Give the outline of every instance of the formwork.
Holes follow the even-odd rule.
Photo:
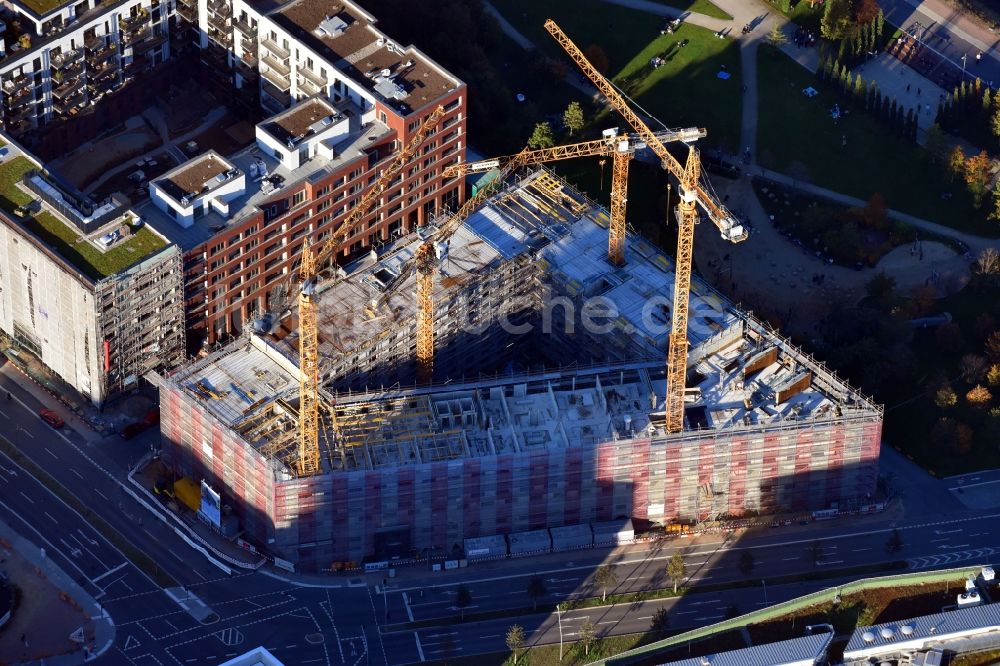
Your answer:
[[[733,307],[699,279],[693,279],[686,430],[671,435],[664,431],[666,329],[655,326],[657,317],[669,322],[669,302],[647,305],[657,292],[672,290],[672,261],[639,237],[628,236],[628,266],[616,268],[606,262],[606,214],[576,194],[557,199],[550,181],[531,179],[514,195],[508,191],[453,238],[452,260],[436,293],[439,348],[449,355],[447,382],[413,387],[400,374],[408,360],[408,295],[388,299],[390,316],[369,317],[344,305],[367,302],[399,267],[399,255],[380,257],[356,267],[320,300],[338,305],[326,315],[324,358],[330,358],[322,442],[322,474],[300,479],[292,475],[298,388],[294,333],[279,341],[251,336],[159,381],[164,409],[165,461],[179,473],[210,481],[240,517],[249,540],[306,570],[325,569],[336,563],[424,552],[461,551],[465,541],[591,523],[665,524],[788,510],[843,509],[869,502],[876,486],[882,409],[765,325]],[[554,294],[575,306],[602,294],[621,306],[602,334],[553,326],[545,335],[515,338],[498,326],[480,340],[454,328],[457,317],[473,312],[490,331],[497,313],[525,312],[525,321],[537,323],[547,314],[536,309]],[[566,217],[535,228],[523,220],[544,195],[546,215]],[[526,352],[554,363],[574,361],[574,366],[533,369],[520,362]],[[478,357],[493,374],[459,372]],[[514,288],[514,307],[502,297],[506,288]],[[404,240],[397,250],[405,255],[415,241]]]

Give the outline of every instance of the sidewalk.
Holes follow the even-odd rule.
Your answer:
[[[26,663],[41,660],[48,666],[69,666],[84,663],[102,654],[112,646],[115,638],[115,627],[112,619],[93,598],[49,558],[45,556],[44,551],[0,520],[0,552],[9,553],[8,547],[34,570],[12,572],[11,583],[21,586],[36,596],[31,600],[42,604],[33,608],[33,613],[42,613],[37,620],[44,620],[44,625],[36,621],[34,614],[28,618],[31,626],[20,626],[17,614],[32,612],[29,603],[22,599],[21,607],[14,611],[8,629],[13,637],[18,629],[25,637],[28,645],[22,646],[18,635],[13,648],[20,654],[13,659],[23,659],[22,654],[26,654],[28,660],[12,663]],[[70,639],[69,635],[81,629],[86,643],[78,643]],[[85,656],[92,648],[95,653],[89,657]],[[27,579],[32,575],[36,580]]]

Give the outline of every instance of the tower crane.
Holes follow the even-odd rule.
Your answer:
[[[300,392],[297,469],[299,476],[315,475],[320,469],[319,436],[319,374],[317,292],[317,270],[354,232],[377,199],[413,157],[432,129],[446,112],[443,106],[438,106],[424,121],[406,146],[401,149],[368,190],[356,203],[350,215],[341,225],[339,230],[328,239],[315,255],[310,250],[307,236],[304,242],[299,270],[300,289],[298,298],[300,345]]]
[[[699,203],[725,239],[735,243],[745,240],[748,234],[736,218],[709,193],[700,182],[700,160],[695,149],[690,147],[685,167],[678,161],[628,104],[623,96],[587,59],[581,51],[553,20],[547,19],[544,26],[612,106],[660,159],[663,167],[680,181],[681,197],[678,219],[678,247],[675,265],[675,286],[667,364],[667,384],[665,410],[665,427],[668,433],[681,432],[684,426],[684,393],[687,365],[687,326],[695,223],[697,219],[695,203]]]
[[[619,266],[625,263],[625,249],[624,244],[626,223],[625,214],[627,198],[627,185],[629,162],[636,152],[647,146],[638,134],[619,136],[617,128],[604,131],[602,139],[540,149],[513,155],[448,166],[444,172],[444,176],[456,176],[486,171],[503,166],[516,157],[525,165],[589,156],[612,156],[613,166],[610,199],[610,213],[608,259],[613,265]],[[664,142],[691,142],[706,136],[706,130],[699,128],[654,132],[658,139]]]

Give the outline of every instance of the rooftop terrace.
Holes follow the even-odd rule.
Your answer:
[[[195,220],[191,227],[183,228],[149,200],[134,207],[144,218],[153,222],[158,230],[185,250],[198,246],[229,226],[239,223],[255,213],[265,202],[280,198],[279,192],[305,179],[314,179],[325,173],[334,171],[351,162],[365,157],[368,149],[378,141],[393,131],[377,120],[362,126],[360,109],[346,102],[338,104],[337,108],[349,118],[349,133],[330,142],[333,160],[317,153],[294,169],[289,169],[257,145],[253,144],[225,158],[227,162],[247,176],[243,195],[229,203],[229,214],[225,216],[213,210]]]
[[[404,48],[395,44],[372,26],[373,21],[360,8],[345,2],[332,4],[324,0],[298,0],[285,5],[273,18],[293,35],[325,57],[339,69],[354,74],[353,78],[405,114],[429,104],[458,86],[458,82],[413,47]]]
[[[273,117],[261,125],[266,131],[283,144],[289,141],[296,142],[311,133],[320,129],[324,120],[340,115],[337,109],[323,98],[316,97],[307,100]]]
[[[165,174],[159,179],[158,184],[178,200],[189,194],[197,195],[211,188],[213,179],[232,170],[235,167],[211,151],[186,162]]]
[[[98,238],[125,223],[131,216],[127,214],[92,233],[85,235],[23,186],[22,181],[27,172],[41,168],[12,144],[5,146],[8,154],[0,164],[0,209],[5,210],[8,224],[20,226],[38,236],[41,241],[84,275],[95,281],[117,273],[164,248],[167,244],[165,239],[145,225],[130,236],[116,241],[108,250],[97,244]],[[14,212],[19,209],[28,215],[23,218]]]

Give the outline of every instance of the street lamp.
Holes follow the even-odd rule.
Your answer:
[[[967,54],[963,54],[962,59],[961,57],[962,62],[963,80],[964,81],[965,72],[966,70],[966,66]]]
[[[556,606],[558,621],[559,632],[560,642],[560,649],[559,660],[561,663],[563,656],[563,637],[561,621],[561,603]]]

